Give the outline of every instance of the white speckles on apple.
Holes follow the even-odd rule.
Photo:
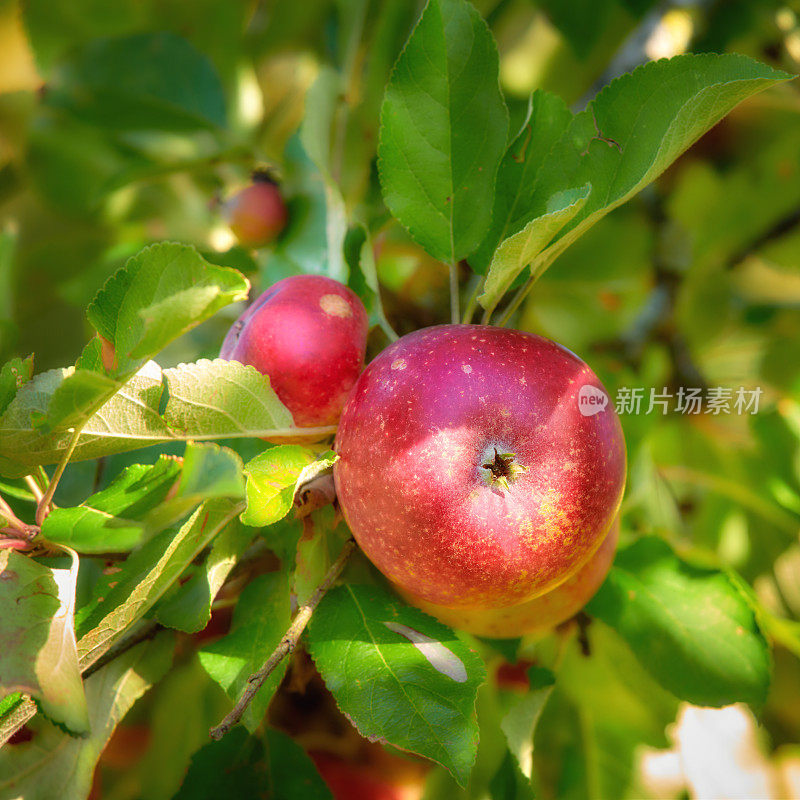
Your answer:
[[[404,370],[407,368],[407,364],[406,360],[402,358],[398,358],[393,361],[391,365],[391,370]]]
[[[344,318],[352,317],[352,311],[346,300],[341,296],[334,294],[326,294],[321,297],[319,301],[320,306],[324,312],[329,315]]]
[[[468,375],[472,373],[472,371],[473,371],[471,366],[467,364],[462,364],[461,368],[464,373]]]
[[[441,643],[403,624],[392,622],[383,622],[386,627],[409,640],[437,671],[458,683],[465,683],[468,678],[466,668],[462,660]]]

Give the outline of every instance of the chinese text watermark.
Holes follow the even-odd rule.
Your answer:
[[[752,389],[742,388],[719,387],[693,388],[680,387],[673,391],[665,387],[658,389],[620,387],[614,400],[613,407],[617,414],[626,415],[678,413],[684,415],[757,414],[763,389],[758,387]],[[588,384],[582,386],[578,394],[578,407],[583,416],[592,416],[601,412],[609,405],[609,397],[597,387]]]

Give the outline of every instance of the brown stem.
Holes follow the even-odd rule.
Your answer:
[[[249,677],[246,687],[233,709],[219,724],[210,730],[211,739],[219,740],[227,734],[233,726],[239,723],[245,711],[262,685],[283,659],[294,650],[315,609],[325,594],[340,575],[348,559],[355,547],[355,541],[351,538],[344,545],[341,552],[321,583],[306,604],[300,607],[294,619],[276,648],[261,669]]]

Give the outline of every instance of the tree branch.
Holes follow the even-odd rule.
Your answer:
[[[261,669],[249,677],[246,687],[233,709],[219,724],[210,730],[211,739],[220,740],[240,721],[245,711],[262,685],[283,659],[294,650],[316,607],[339,576],[352,552],[355,548],[355,541],[351,538],[344,545],[341,552],[321,583],[306,604],[300,607],[294,619],[274,651]]]

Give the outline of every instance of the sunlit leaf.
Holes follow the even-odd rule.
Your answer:
[[[172,661],[173,642],[171,636],[163,634],[154,640],[139,644],[121,655],[86,680],[86,695],[89,711],[89,732],[85,738],[73,737],[41,718],[35,723],[33,740],[0,750],[0,797],[30,800],[51,800],[56,797],[65,800],[84,800],[89,794],[96,764],[116,726],[134,704],[168,669]]]
[[[234,702],[247,685],[249,676],[261,668],[280,641],[290,624],[290,601],[287,574],[280,572],[260,576],[249,583],[238,600],[230,632],[219,640],[203,648],[199,654],[202,665]],[[248,729],[253,731],[260,725],[270,701],[282,678],[287,666],[285,659],[262,685],[246,711],[243,720]]]
[[[95,587],[92,599],[76,616],[76,628],[79,636],[78,651],[81,665],[85,668],[95,662],[109,647],[146,614],[198,555],[241,510],[239,505],[226,500],[213,500],[202,505],[179,530],[167,530],[151,539],[119,566],[121,570]]]
[[[738,701],[760,704],[764,701],[770,683],[771,661],[769,646],[757,623],[753,609],[739,587],[725,573],[691,565],[680,560],[663,540],[652,537],[643,539],[619,553],[608,578],[588,607],[588,611],[615,629],[627,642],[637,657],[662,685],[678,697],[699,705],[722,706]]]
[[[378,164],[384,199],[390,211],[434,258],[452,264],[477,249],[491,222],[491,208],[486,198],[491,197],[498,166],[507,142],[508,115],[498,84],[498,58],[495,42],[475,8],[465,0],[430,0],[394,68],[382,105]]]
[[[478,656],[453,635],[450,629],[428,616],[397,601],[378,588],[348,584],[329,592],[315,612],[308,629],[309,649],[317,667],[340,707],[364,736],[377,738],[393,745],[425,756],[444,765],[462,786],[466,784],[476,753],[478,732],[474,717],[476,689],[485,679],[485,669]]]
[[[73,623],[78,560],[74,553],[71,569],[49,568],[11,550],[0,550],[0,607],[7,610],[0,615],[0,689],[3,693],[21,691],[36,697],[46,715],[75,733],[84,734],[89,724],[85,697],[80,675]]]

